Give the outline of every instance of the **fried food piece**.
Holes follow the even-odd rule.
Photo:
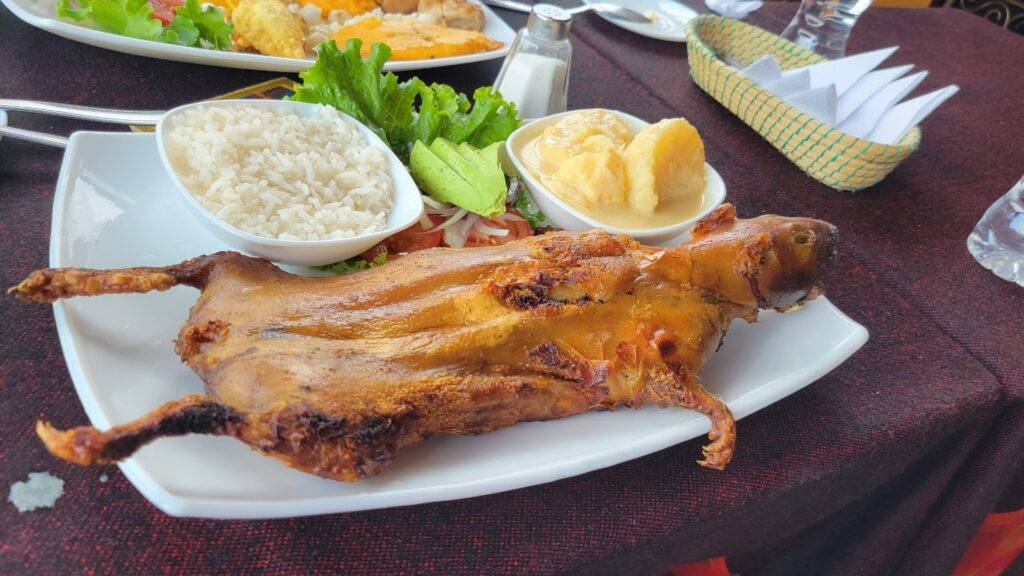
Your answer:
[[[683,201],[687,211],[699,210],[707,183],[704,164],[705,160],[703,144],[697,131],[690,123],[681,118],[664,119],[641,130],[626,148],[625,156],[628,178],[627,198],[633,207],[648,212],[653,212],[659,204],[675,199]]]
[[[485,22],[485,16],[480,6],[466,0],[420,0],[418,10],[420,14],[432,16],[437,24],[442,24],[447,27],[478,32],[483,29]]]
[[[332,11],[337,10],[341,10],[347,13],[351,16],[357,16],[365,13],[380,7],[380,3],[376,0],[298,0],[303,4],[312,4],[321,9],[321,13],[325,17]]]
[[[447,26],[460,29],[474,31],[480,31],[484,28],[485,22],[485,16],[481,8],[476,4],[463,0],[445,0],[444,11],[444,21]]]
[[[381,7],[384,13],[394,13],[407,14],[416,12],[420,3],[419,0],[381,0]]]
[[[133,422],[104,431],[84,427],[63,431],[39,422],[37,432],[52,454],[83,465],[116,462],[156,438],[194,433],[230,436],[299,470],[350,482],[379,473],[401,449],[434,435],[477,434],[525,421],[556,419],[583,412],[653,404],[696,410],[711,419],[710,445],[704,447],[701,465],[721,469],[732,459],[736,427],[728,408],[698,382],[700,368],[719,346],[733,318],[755,320],[759,308],[789,309],[820,294],[819,272],[834,254],[835,227],[817,220],[768,216],[738,221],[731,205],[723,205],[697,226],[691,240],[675,248],[650,247],[600,231],[550,233],[494,247],[419,251],[383,266],[344,276],[300,278],[261,260],[226,251],[166,267],[111,270],[46,269],[35,272],[8,292],[26,301],[47,302],[74,296],[165,290],[178,283],[202,290],[174,346],[180,356],[206,383],[206,392],[169,403]]]
[[[304,46],[304,34],[301,19],[290,11],[284,3],[278,0],[240,0],[231,15],[238,45],[243,48],[253,48],[266,55],[295,58],[303,58],[307,55]]]
[[[377,18],[368,18],[355,24],[342,27],[333,37],[339,46],[344,46],[350,38],[360,38],[363,42],[362,55],[367,56],[373,43],[382,42],[391,47],[393,60],[412,60],[436,58],[484,52],[500,48],[503,44],[480,33],[454,29],[432,24],[410,20],[381,20]]]

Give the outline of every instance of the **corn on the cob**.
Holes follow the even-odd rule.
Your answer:
[[[232,12],[231,17],[239,46],[244,48],[253,47],[260,52],[267,55],[297,58],[304,58],[306,54],[303,43],[304,34],[300,18],[290,12],[287,6],[279,0],[240,0]]]

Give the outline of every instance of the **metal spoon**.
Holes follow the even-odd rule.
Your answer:
[[[652,23],[651,19],[637,11],[610,3],[592,3],[565,10],[571,14],[578,14],[591,10],[604,16],[625,21],[639,23]],[[512,0],[482,0],[485,4],[526,13],[530,13],[534,9],[532,5]]]

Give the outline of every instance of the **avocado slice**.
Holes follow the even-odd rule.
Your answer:
[[[426,192],[436,199],[453,204],[474,213],[489,217],[497,216],[504,212],[504,190],[496,202],[495,194],[486,195],[481,187],[471,182],[450,166],[421,141],[417,141],[413,147],[410,158],[410,171],[417,182]]]
[[[465,142],[458,144],[457,148],[460,154],[469,161],[474,162],[478,157],[478,149],[470,144]]]
[[[442,138],[437,138],[430,144],[429,148],[432,152],[466,180],[470,183],[479,186],[484,183],[484,175],[480,168],[479,158],[475,156],[468,158],[461,155],[458,148],[450,142]]]
[[[500,188],[503,194],[508,192],[501,152],[504,142],[496,142],[483,149],[478,149],[465,142],[458,145],[460,155],[478,167],[484,186],[495,193]]]
[[[484,176],[487,180],[487,185],[496,189],[500,188],[503,195],[507,194],[508,186],[505,177],[505,171],[502,165],[502,151],[504,147],[504,142],[496,142],[478,151],[477,153],[482,162],[481,167]],[[488,168],[483,169],[484,165]]]

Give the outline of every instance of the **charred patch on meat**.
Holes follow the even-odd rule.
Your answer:
[[[36,432],[51,451],[65,459],[81,464],[100,464],[118,461],[129,456],[142,446],[157,438],[190,434],[235,435],[245,423],[245,418],[234,409],[200,396],[193,395],[165,405],[132,424],[114,427],[104,433],[89,427],[81,427],[61,432],[44,422],[37,423]]]
[[[271,418],[268,425],[273,441],[260,447],[265,451],[286,454],[303,469],[308,469],[319,475],[333,477],[353,470],[359,473],[354,479],[374,474],[383,465],[389,462],[397,448],[398,430],[392,417],[374,414],[357,421],[348,420],[341,417],[332,417],[319,411],[310,409],[285,409]]]
[[[555,285],[556,279],[543,271],[537,273],[526,279],[519,281],[512,281],[506,284],[501,284],[493,281],[488,284],[488,288],[511,307],[517,310],[528,310],[547,305],[559,304],[549,297],[551,288]]]
[[[529,365],[535,371],[579,384],[586,388],[594,387],[606,389],[606,382],[613,366],[610,362],[603,360],[594,360],[588,359],[574,352],[568,352],[553,342],[546,342],[528,351]]]
[[[196,354],[201,352],[203,345],[216,342],[227,336],[229,331],[227,323],[219,320],[211,320],[204,323],[184,326],[175,342],[175,349],[181,358],[186,360]]]

